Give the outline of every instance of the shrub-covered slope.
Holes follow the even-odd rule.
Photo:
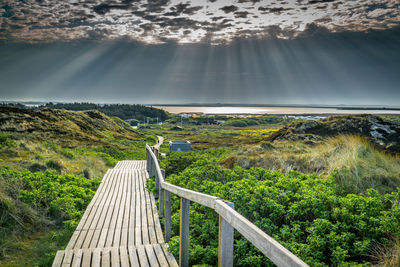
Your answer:
[[[39,110],[0,107],[0,266],[50,266],[56,251],[65,247],[74,229],[95,192],[102,177],[107,169],[114,166],[121,159],[145,159],[145,143],[155,144],[155,136],[141,134],[135,131],[118,118],[111,118],[97,111],[85,111],[79,112],[47,109]]]
[[[312,174],[304,174],[297,171],[290,171],[286,174],[258,168],[245,169],[235,166],[232,170],[219,167],[218,162],[225,157],[224,151],[211,150],[199,153],[193,152],[189,153],[175,152],[169,154],[163,164],[169,174],[167,181],[186,188],[216,196],[233,202],[237,211],[246,217],[311,266],[369,266],[373,263],[380,266],[391,261],[395,267],[399,265],[398,257],[399,247],[397,242],[400,238],[400,191],[382,194],[373,189],[367,189],[365,193],[353,194],[342,194],[337,186],[337,173],[333,172],[329,177],[323,177]],[[218,254],[218,215],[213,211],[197,204],[192,204],[190,215],[190,264],[204,264],[216,266]],[[274,266],[263,255],[236,232],[235,237],[235,266]],[[169,243],[172,251],[177,258],[179,247],[179,199],[173,197],[173,237]],[[183,170],[173,166],[185,166]]]
[[[9,166],[21,169],[26,168],[32,171],[43,171],[47,169],[51,169],[61,173],[85,174],[86,177],[101,177],[106,169],[115,165],[118,160],[127,159],[144,159],[145,155],[144,148],[146,141],[150,143],[156,142],[154,136],[141,134],[135,131],[118,118],[113,119],[97,111],[72,111],[47,109],[43,110],[36,110],[5,107],[0,107],[0,166]]]
[[[66,145],[72,140],[74,142],[79,141],[92,143],[101,141],[102,138],[106,137],[106,133],[111,132],[115,138],[122,138],[130,140],[137,140],[140,135],[120,122],[112,119],[97,111],[83,111],[79,112],[51,109],[36,110],[30,109],[22,109],[10,107],[0,107],[0,131],[5,133],[30,135],[30,137],[40,139],[47,139],[54,138],[54,141]]]

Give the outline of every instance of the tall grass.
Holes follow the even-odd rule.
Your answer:
[[[387,154],[374,148],[374,146],[365,139],[359,136],[349,135],[342,135],[327,139],[317,144],[312,145],[299,141],[286,141],[276,142],[272,144],[257,146],[251,146],[228,159],[222,163],[226,167],[232,167],[235,163],[246,168],[260,166],[269,169],[286,173],[291,170],[297,170],[306,173],[310,173],[325,174],[329,175],[335,172],[337,185],[337,190],[343,194],[364,192],[367,188],[374,188],[382,192],[389,192],[395,190],[400,184],[400,157]]]

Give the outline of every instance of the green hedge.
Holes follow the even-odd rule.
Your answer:
[[[167,178],[168,182],[187,188],[219,197],[231,201],[235,204],[235,209],[311,266],[369,266],[379,246],[389,246],[392,239],[400,238],[400,190],[389,194],[381,194],[370,188],[365,194],[350,194],[343,196],[336,193],[334,183],[335,173],[328,179],[293,171],[286,174],[270,171],[260,168],[244,169],[236,166],[233,170],[220,168],[215,157],[207,156],[191,162],[188,168],[178,173],[174,173]],[[193,203],[190,214],[190,265],[207,264],[215,266],[217,261],[218,218],[214,211]],[[262,254],[236,232],[235,237],[235,266],[274,266]],[[171,251],[178,257],[179,241],[179,200],[173,196],[173,237],[170,242]],[[167,161],[170,168],[184,160],[176,154],[170,154]],[[183,154],[188,158],[196,156],[189,154]]]

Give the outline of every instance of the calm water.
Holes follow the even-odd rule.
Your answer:
[[[216,114],[400,114],[400,110],[341,110],[333,108],[316,108],[294,107],[245,107],[247,106],[239,107],[229,107],[225,106],[217,107],[191,106],[157,106],[171,113],[179,114],[177,113],[193,113]]]

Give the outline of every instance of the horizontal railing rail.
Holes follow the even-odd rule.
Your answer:
[[[218,266],[233,266],[233,229],[235,229],[257,248],[267,257],[278,266],[308,266],[308,265],[243,216],[234,210],[234,204],[229,202],[224,201],[219,198],[202,193],[180,187],[169,183],[165,181],[165,171],[160,168],[160,163],[158,158],[159,152],[159,146],[151,147],[146,144],[147,158],[147,170],[150,176],[155,176],[156,182],[156,195],[159,199],[159,217],[165,217],[165,238],[168,243],[171,236],[171,205],[170,192],[180,197],[181,208],[180,221],[180,235],[179,266],[186,267],[189,263],[188,253],[189,241],[189,212],[190,202],[194,202],[213,209],[219,216],[219,249]]]

